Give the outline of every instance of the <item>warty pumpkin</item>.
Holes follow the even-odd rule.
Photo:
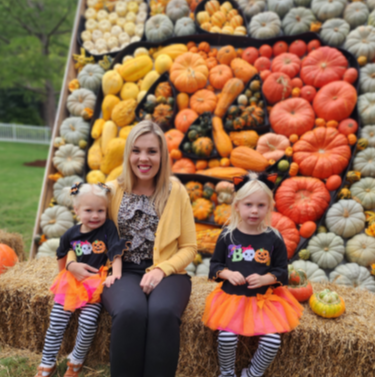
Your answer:
[[[273,133],[267,133],[260,136],[258,142],[256,146],[256,150],[261,154],[268,160],[273,160],[277,161],[284,156],[286,148],[290,146],[290,143],[287,137]]]
[[[336,174],[341,174],[348,164],[351,156],[351,151],[345,136],[339,133],[336,129],[320,127],[306,133],[294,144],[293,148],[294,152],[293,157],[293,161],[299,165],[299,169],[302,175],[324,179]]]
[[[214,211],[214,220],[216,224],[222,225],[226,224],[229,220],[231,215],[231,206],[232,205],[223,203],[217,206]]]
[[[267,159],[263,155],[256,151],[248,147],[244,146],[240,146],[233,149],[230,156],[230,160],[232,165],[243,169],[250,170],[257,172],[262,172],[268,167],[269,163]]]
[[[243,91],[244,87],[243,81],[237,78],[233,78],[228,80],[224,86],[215,110],[214,114],[219,117],[223,117],[229,107],[232,103],[239,95]]]
[[[335,292],[328,289],[322,291],[314,294],[310,298],[309,303],[310,307],[314,313],[324,318],[336,318],[343,314],[345,310],[345,303],[343,299]]]
[[[196,219],[201,220],[205,220],[212,214],[213,208],[213,204],[212,202],[208,200],[203,198],[199,198],[194,202],[192,204],[193,214]]]
[[[111,116],[112,121],[117,125],[117,126],[122,127],[126,126],[132,123],[135,118],[135,110],[137,106],[137,101],[131,98],[132,99],[124,100],[126,101],[121,101],[113,108]]]
[[[217,102],[217,98],[215,94],[207,89],[203,89],[196,92],[191,96],[190,101],[190,108],[200,115],[204,113],[205,112],[212,112],[215,110]]]
[[[251,130],[249,131],[230,132],[229,135],[232,142],[235,146],[246,146],[252,148],[256,148],[259,137],[258,134],[254,131]]]
[[[233,149],[231,139],[225,131],[223,126],[222,119],[216,116],[214,116],[212,120],[212,132],[213,138],[216,148],[217,151],[221,157],[228,157],[231,153]]]

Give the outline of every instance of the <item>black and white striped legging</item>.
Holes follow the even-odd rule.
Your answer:
[[[100,303],[93,304],[86,304],[81,310],[78,321],[78,330],[75,345],[70,357],[76,362],[82,363],[86,356],[96,332],[97,328],[97,320],[101,312],[102,304]],[[50,325],[46,333],[44,349],[43,348],[42,364],[49,365],[54,365],[56,362],[56,358],[62,343],[64,333],[69,322],[72,312],[64,310],[62,305],[55,303],[50,315]]]
[[[281,339],[279,334],[269,334],[261,336],[260,335],[258,349],[254,354],[250,364],[246,372],[247,372],[246,377],[258,377],[262,376],[275,357],[281,344]],[[220,331],[218,339],[218,355],[221,373],[221,377],[235,377],[235,367],[236,351],[238,340],[238,335],[230,332]]]

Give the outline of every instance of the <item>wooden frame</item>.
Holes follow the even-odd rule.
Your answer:
[[[37,252],[37,246],[34,241],[36,235],[42,233],[40,226],[41,215],[48,206],[53,196],[53,186],[54,182],[48,179],[48,175],[55,173],[57,169],[53,166],[52,159],[56,149],[53,145],[53,141],[59,134],[60,126],[63,120],[69,116],[69,114],[66,108],[66,102],[69,94],[68,85],[71,80],[77,78],[77,72],[74,66],[73,54],[80,54],[80,48],[77,42],[77,35],[79,28],[80,17],[84,14],[86,7],[86,0],[79,0],[78,3],[70,45],[66,67],[63,82],[61,89],[59,104],[52,132],[50,146],[43,182],[33,234],[32,244],[31,245],[29,258],[33,259]]]

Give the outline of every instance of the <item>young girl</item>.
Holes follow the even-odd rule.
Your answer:
[[[235,195],[232,205],[232,214],[229,226],[224,230],[217,243],[210,265],[209,278],[222,282],[207,298],[205,311],[202,319],[205,325],[214,330],[219,330],[218,345],[218,353],[221,375],[235,377],[235,360],[238,335],[249,336],[260,336],[259,346],[248,367],[242,371],[241,377],[255,377],[262,376],[275,357],[281,344],[280,333],[288,332],[295,328],[299,323],[303,308],[288,291],[284,286],[288,284],[287,256],[286,247],[278,232],[270,228],[272,212],[274,204],[272,190],[274,185],[265,174],[258,176],[251,174],[235,181]]]
[[[75,347],[69,356],[68,369],[63,377],[77,377],[82,369],[83,363],[96,332],[98,319],[102,306],[100,297],[103,287],[103,283],[107,274],[107,251],[111,250],[119,242],[117,229],[111,220],[106,219],[109,188],[103,184],[93,185],[80,183],[73,185],[70,195],[74,195],[73,200],[74,209],[82,224],[73,226],[61,237],[57,255],[58,263],[60,272],[51,287],[51,291],[55,294],[54,299],[55,303],[50,315],[50,325],[46,334],[42,360],[35,377],[51,377],[56,371],[56,358],[62,342],[64,333],[72,314],[76,309],[80,308],[79,323]],[[70,263],[80,263],[85,264],[86,270],[90,276],[77,279],[69,270]],[[68,252],[74,254],[74,258],[66,264]]]

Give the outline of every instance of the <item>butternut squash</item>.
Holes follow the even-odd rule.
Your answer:
[[[233,150],[233,146],[230,138],[226,132],[225,131],[223,127],[222,119],[216,116],[214,116],[212,120],[212,127],[213,139],[217,150],[221,157],[228,157],[232,151]]]
[[[233,177],[239,177],[248,174],[247,170],[241,168],[235,167],[214,167],[216,168],[212,168],[204,170],[196,171],[196,174],[199,174],[207,176],[214,177],[221,179],[233,180]]]
[[[236,98],[240,95],[244,88],[244,82],[238,78],[230,78],[224,86],[217,104],[214,114],[215,115],[221,118],[225,115],[226,111]]]
[[[102,138],[101,147],[103,156],[106,152],[109,141],[117,136],[118,129],[116,124],[112,121],[106,121],[103,127]]]
[[[262,155],[258,152],[246,146],[241,146],[234,148],[231,154],[230,159],[232,165],[236,167],[257,172],[261,172],[265,170],[269,164],[268,160]]]
[[[91,170],[99,170],[102,158],[102,154],[101,145],[102,138],[100,136],[98,139],[94,141],[93,145],[89,148],[88,153],[88,159],[87,157],[88,165]]]

